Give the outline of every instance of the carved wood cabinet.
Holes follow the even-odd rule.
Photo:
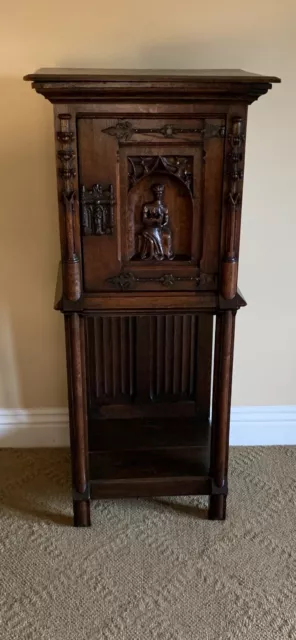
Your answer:
[[[245,302],[237,287],[247,107],[279,80],[241,71],[114,71],[42,69],[24,79],[32,81],[35,89],[54,104],[61,251],[62,255],[55,307],[65,315],[74,511],[74,525],[90,525],[90,499],[137,496],[208,494],[210,519],[225,519],[226,509],[230,406],[235,315]]]

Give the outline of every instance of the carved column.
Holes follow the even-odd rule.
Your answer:
[[[58,115],[60,122],[60,129],[57,133],[57,137],[60,147],[57,153],[60,164],[58,171],[61,186],[60,193],[61,200],[64,208],[65,220],[65,245],[63,248],[63,265],[64,293],[67,299],[74,302],[80,298],[81,294],[80,260],[77,254],[75,244],[74,221],[74,210],[76,195],[74,187],[74,179],[76,175],[76,171],[74,166],[75,154],[72,147],[72,143],[74,139],[74,134],[70,129],[71,115],[67,113]]]
[[[66,350],[67,354],[68,386],[70,421],[70,431],[71,447],[74,514],[74,526],[90,526],[90,520],[88,454],[87,413],[86,400],[86,382],[85,359],[85,335],[84,318],[75,313],[65,316]]]
[[[236,295],[237,289],[238,261],[238,252],[242,195],[242,187],[243,171],[242,166],[244,158],[244,146],[245,136],[243,132],[243,121],[241,117],[234,117],[232,120],[232,127],[228,142],[229,146],[228,162],[227,165],[229,176],[229,190],[227,196],[225,240],[225,251],[222,264],[222,271],[221,286],[222,294],[225,299],[231,299]]]
[[[215,519],[224,520],[226,515],[227,479],[230,414],[232,379],[235,318],[236,312],[231,311],[227,311],[217,316],[216,323],[215,350],[214,377],[213,398],[212,427],[211,452],[211,462],[212,494],[210,500],[210,504],[209,515],[210,519]]]

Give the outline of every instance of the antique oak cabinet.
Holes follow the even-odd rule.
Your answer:
[[[279,80],[237,70],[144,71],[79,69],[42,69],[26,77],[37,91],[54,104],[61,257],[55,308],[63,313],[65,322],[70,420],[74,514],[74,525],[90,525],[90,499],[136,496],[203,494],[209,496],[209,518],[223,520],[226,510],[230,407],[235,315],[245,302],[237,287],[247,107]]]

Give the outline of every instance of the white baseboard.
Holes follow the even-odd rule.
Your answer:
[[[30,448],[39,447],[69,447],[68,410],[63,408],[43,408],[37,409],[0,409],[0,447]]]
[[[68,414],[67,408],[42,408],[40,409],[0,409],[0,447],[14,447],[18,448],[31,447],[69,447]],[[296,406],[275,406],[233,407],[231,413],[230,444],[235,446],[284,445],[296,445]]]
[[[289,405],[287,406],[264,406],[232,407],[231,415],[230,444],[234,446],[284,445],[296,445],[296,405]]]

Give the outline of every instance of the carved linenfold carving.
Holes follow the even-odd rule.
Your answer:
[[[140,257],[142,260],[153,259],[160,261],[166,258],[172,260],[174,256],[172,245],[172,236],[169,224],[169,220],[168,209],[163,201],[165,185],[161,184],[155,184],[151,186],[154,196],[154,200],[143,205],[142,214],[142,219],[143,227],[137,239]]]
[[[223,296],[227,299],[231,299],[235,296],[237,287],[237,272],[238,268],[237,261],[236,232],[237,217],[240,212],[242,200],[242,187],[241,182],[243,178],[243,171],[241,165],[243,161],[245,136],[243,132],[243,122],[241,117],[234,117],[232,121],[232,129],[229,135],[229,142],[230,150],[228,158],[229,164],[230,187],[227,198],[228,206],[228,216],[226,226],[226,237],[225,252],[222,269],[222,290]]]
[[[192,184],[193,170],[193,156],[129,156],[128,161],[129,169],[128,173],[129,183],[129,190],[143,177],[156,171],[170,174],[180,179],[186,186],[192,195],[193,188]]]
[[[159,315],[150,317],[150,339],[151,375],[150,388],[154,399],[165,398],[169,396],[175,399],[193,400],[196,392],[197,378],[198,374],[195,355],[198,349],[199,337],[199,316],[189,314],[185,315],[177,315]]]
[[[147,318],[131,317],[87,317],[88,370],[93,406],[109,407],[111,398],[113,405],[119,405],[124,401],[126,405],[132,405],[134,398],[139,391],[139,384],[143,384],[141,390],[144,397],[167,401],[166,395],[175,396],[175,400],[194,400],[196,392],[197,378],[196,353],[198,348],[200,324],[202,320],[196,315],[189,314],[167,315],[163,314]],[[139,361],[143,362],[146,358],[151,363],[139,382],[140,366]],[[138,342],[145,326],[147,331],[144,347]],[[110,359],[110,351],[117,354],[117,360]]]
[[[61,166],[57,169],[61,184],[60,196],[63,203],[65,214],[65,236],[66,244],[63,258],[64,288],[66,297],[72,301],[76,301],[80,298],[81,294],[80,260],[75,247],[73,215],[74,217],[76,195],[74,187],[74,179],[76,175],[76,170],[74,163],[76,157],[71,145],[75,137],[73,132],[70,129],[71,115],[67,113],[59,115],[60,125],[60,131],[57,132],[57,138],[61,148],[56,152]]]
[[[104,186],[101,184],[95,184],[89,190],[83,185],[81,189],[81,205],[82,223],[83,235],[112,235],[114,226],[114,206],[115,202],[113,185]]]
[[[181,134],[189,135],[196,134],[200,134],[202,138],[219,137],[225,137],[225,126],[223,125],[210,123],[206,120],[204,127],[200,128],[196,127],[178,127],[173,124],[165,124],[160,127],[134,127],[132,123],[126,120],[118,120],[115,126],[108,127],[103,129],[103,133],[116,137],[119,142],[127,142],[131,140],[135,134],[139,134],[149,136],[157,134],[167,139],[171,139]]]
[[[135,380],[136,376],[134,355],[136,331],[136,317],[88,317],[87,322],[87,332],[88,338],[87,343],[90,347],[88,355],[89,359],[89,376],[91,388],[95,390],[95,402],[103,403],[108,399],[112,398],[116,402],[122,402],[123,396],[127,400],[132,399],[135,389]],[[117,355],[117,360],[110,359],[110,350]]]

